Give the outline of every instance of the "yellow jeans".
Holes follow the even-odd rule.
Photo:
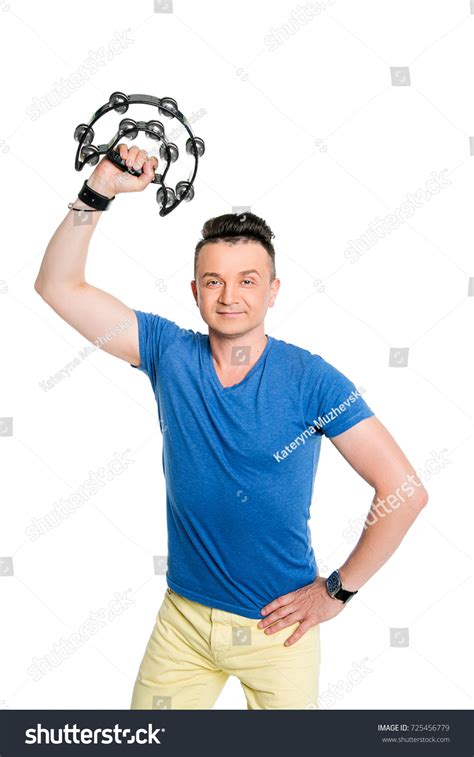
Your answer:
[[[297,641],[285,648],[284,642],[298,626],[298,622],[270,634],[257,627],[258,620],[210,607],[191,600],[167,588],[142,660],[139,669],[132,696],[131,709],[212,709],[229,676],[234,675],[240,680],[247,702],[247,709],[317,709],[320,660],[320,624],[312,626]]]

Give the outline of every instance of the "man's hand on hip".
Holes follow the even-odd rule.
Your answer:
[[[300,621],[300,625],[295,631],[285,642],[286,647],[293,644],[311,627],[322,622],[326,621],[339,614],[344,607],[344,603],[340,600],[330,596],[326,587],[326,578],[318,576],[315,581],[297,590],[281,596],[271,602],[262,609],[262,613],[266,616],[256,627],[264,629],[267,635]]]

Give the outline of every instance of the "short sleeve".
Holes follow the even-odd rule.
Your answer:
[[[184,330],[174,322],[159,315],[138,310],[134,310],[137,317],[138,325],[140,364],[137,366],[130,363],[131,367],[142,371],[148,375],[153,386],[155,386],[158,374],[159,365],[167,349]]]
[[[308,402],[306,406],[306,417],[308,424],[316,428],[317,433],[321,433],[330,438],[342,433],[361,421],[374,415],[373,411],[362,397],[362,393],[348,377],[320,356],[315,356]]]

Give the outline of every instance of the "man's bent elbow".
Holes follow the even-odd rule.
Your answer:
[[[422,496],[422,501],[421,506],[423,507],[427,504],[429,500],[429,496],[427,491],[425,490],[427,489],[423,489]]]
[[[416,506],[420,509],[426,506],[429,500],[429,496],[427,491],[423,486],[417,493],[413,503]]]
[[[41,285],[41,283],[39,277],[35,280],[34,285],[34,289],[40,296],[44,298],[44,290]]]

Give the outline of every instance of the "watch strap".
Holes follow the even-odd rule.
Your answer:
[[[107,210],[111,203],[115,198],[115,196],[110,198],[99,193],[89,187],[86,179],[78,195],[79,199],[86,204],[98,210]]]
[[[341,600],[345,603],[346,602],[353,596],[358,592],[356,591],[352,592],[348,590],[341,588],[334,595],[336,598]]]

